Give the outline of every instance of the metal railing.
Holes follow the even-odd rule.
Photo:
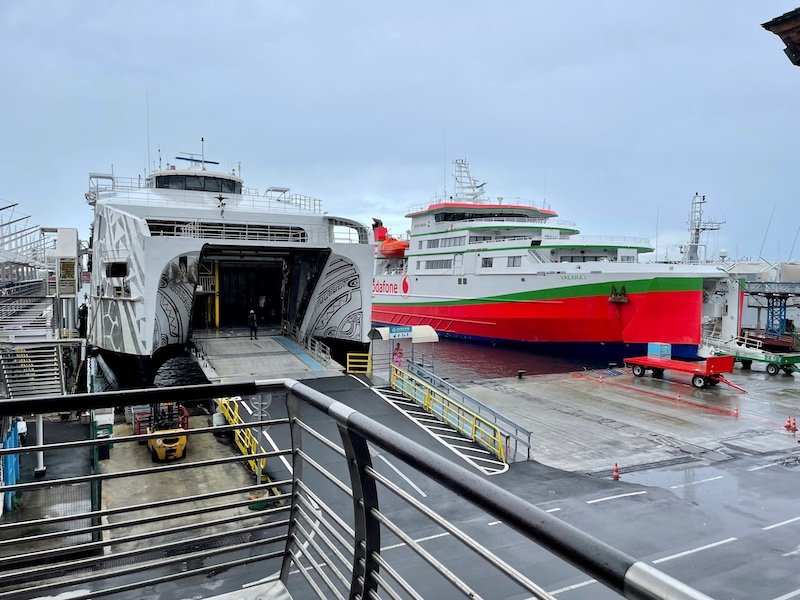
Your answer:
[[[283,335],[299,344],[315,358],[325,365],[330,365],[333,361],[331,356],[330,349],[327,345],[311,336],[304,335],[298,325],[284,320],[281,324],[281,328]]]
[[[532,432],[520,426],[504,415],[487,406],[438,376],[419,362],[412,360],[406,366],[408,371],[446,395],[497,426],[505,440],[505,455],[506,461],[511,462],[518,460],[530,460],[532,456]]]
[[[62,594],[74,599],[104,597],[127,592],[153,596],[154,586],[179,581],[182,596],[205,595],[211,582],[216,594],[252,586],[281,586],[295,598],[371,598],[496,597],[500,588],[504,597],[555,598],[531,577],[553,578],[543,555],[524,573],[508,563],[508,535],[502,535],[495,552],[431,507],[447,507],[448,514],[458,514],[466,525],[488,514],[519,534],[520,551],[545,550],[627,598],[645,599],[702,599],[706,596],[596,539],[346,405],[295,380],[278,380],[64,396],[45,396],[0,402],[0,417],[48,412],[57,403],[60,410],[85,410],[106,407],[204,400],[222,395],[249,398],[270,395],[272,418],[234,426],[198,427],[186,431],[193,449],[202,435],[222,435],[244,428],[267,428],[273,450],[250,456],[219,455],[164,465],[133,468],[144,450],[136,443],[162,434],[114,437],[112,450],[108,440],[83,440],[0,450],[0,457],[38,451],[80,453],[98,446],[108,458],[99,458],[99,473],[1,486],[0,491],[42,495],[46,506],[49,486],[102,483],[104,504],[98,509],[51,516],[47,510],[16,522],[0,522],[0,599]],[[264,458],[270,466],[272,484],[229,483],[239,461]],[[422,500],[407,491],[408,487],[372,456],[401,461],[435,496]],[[133,459],[126,463],[118,457],[127,446]],[[421,540],[438,537],[435,551]],[[205,485],[190,478],[198,472]]]
[[[560,245],[569,246],[574,244],[599,245],[606,245],[615,246],[619,245],[632,246],[650,247],[650,239],[638,237],[620,236],[586,235],[576,235],[565,238],[561,238],[543,239],[543,244],[548,245]]]
[[[354,374],[372,374],[372,355],[368,353],[351,353],[353,352],[347,354],[346,359],[346,372]]]
[[[185,190],[147,187],[145,180],[136,178],[114,177],[111,184],[102,185],[95,180],[86,198],[91,205],[98,200],[106,199],[113,196],[119,199],[142,204],[163,205],[171,203],[176,199],[179,203],[219,206],[219,192],[207,192],[195,190]],[[318,214],[322,213],[320,200],[309,196],[284,192],[277,193],[270,187],[262,194],[255,188],[245,188],[242,194],[225,193],[226,207],[250,210],[262,210],[270,212],[293,212],[302,211]]]
[[[390,371],[390,385],[394,389],[413,399],[427,411],[433,414],[471,440],[487,449],[499,459],[505,463],[505,447],[504,438],[498,427],[478,414],[450,398],[437,389],[421,379],[392,363]]]

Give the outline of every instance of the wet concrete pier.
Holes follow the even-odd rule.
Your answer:
[[[798,436],[784,428],[787,416],[800,417],[800,391],[795,376],[783,374],[771,376],[760,370],[735,370],[730,379],[748,392],[744,393],[723,385],[700,390],[693,387],[687,374],[667,372],[664,379],[634,377],[628,369],[610,369],[531,377],[482,380],[463,387],[465,392],[516,421],[533,433],[533,459],[548,465],[572,471],[591,472],[610,470],[615,462],[627,469],[698,460],[719,461],[737,454],[763,454],[798,450]]]

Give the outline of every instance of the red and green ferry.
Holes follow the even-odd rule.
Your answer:
[[[558,220],[554,210],[519,201],[490,200],[470,174],[466,160],[455,160],[455,194],[410,212],[411,226],[408,239],[398,240],[387,235],[379,220],[373,229],[376,242],[376,271],[373,283],[373,322],[381,324],[430,325],[442,336],[493,342],[552,345],[576,351],[620,357],[640,353],[649,341],[670,343],[676,356],[695,357],[701,340],[704,322],[721,318],[724,307],[718,291],[728,274],[713,265],[639,262],[639,254],[654,251],[647,239],[580,235],[574,224]]]

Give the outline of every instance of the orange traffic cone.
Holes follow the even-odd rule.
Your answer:
[[[798,431],[796,422],[796,418],[793,417],[792,420],[792,424],[791,431],[794,433]]]
[[[615,462],[613,470],[612,477],[615,481],[618,481],[620,477],[619,472],[618,464],[616,463]]]
[[[739,416],[739,409],[738,405],[735,405],[733,412],[733,416],[736,418],[740,417]]]
[[[787,421],[784,427],[787,431],[791,431],[792,426],[791,417],[787,416]]]

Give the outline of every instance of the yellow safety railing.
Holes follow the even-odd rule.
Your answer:
[[[454,400],[443,394],[435,388],[410,373],[395,365],[391,365],[390,380],[391,387],[414,400],[430,413],[436,415],[441,419],[478,444],[486,448],[505,463],[506,457],[503,435],[498,426]]]
[[[234,430],[234,439],[237,446],[244,455],[249,455],[265,452],[256,436],[252,435],[252,430],[248,428]],[[239,403],[242,401],[240,396],[233,397],[224,397],[216,399],[220,412],[225,416],[227,422],[232,425],[236,425],[246,423],[241,418],[239,414]],[[258,475],[259,470],[256,458],[246,461],[253,472]],[[261,457],[261,473],[266,474],[266,459]]]
[[[364,353],[348,353],[346,360],[346,372],[354,374],[370,374],[372,371],[372,358],[370,354]]]

